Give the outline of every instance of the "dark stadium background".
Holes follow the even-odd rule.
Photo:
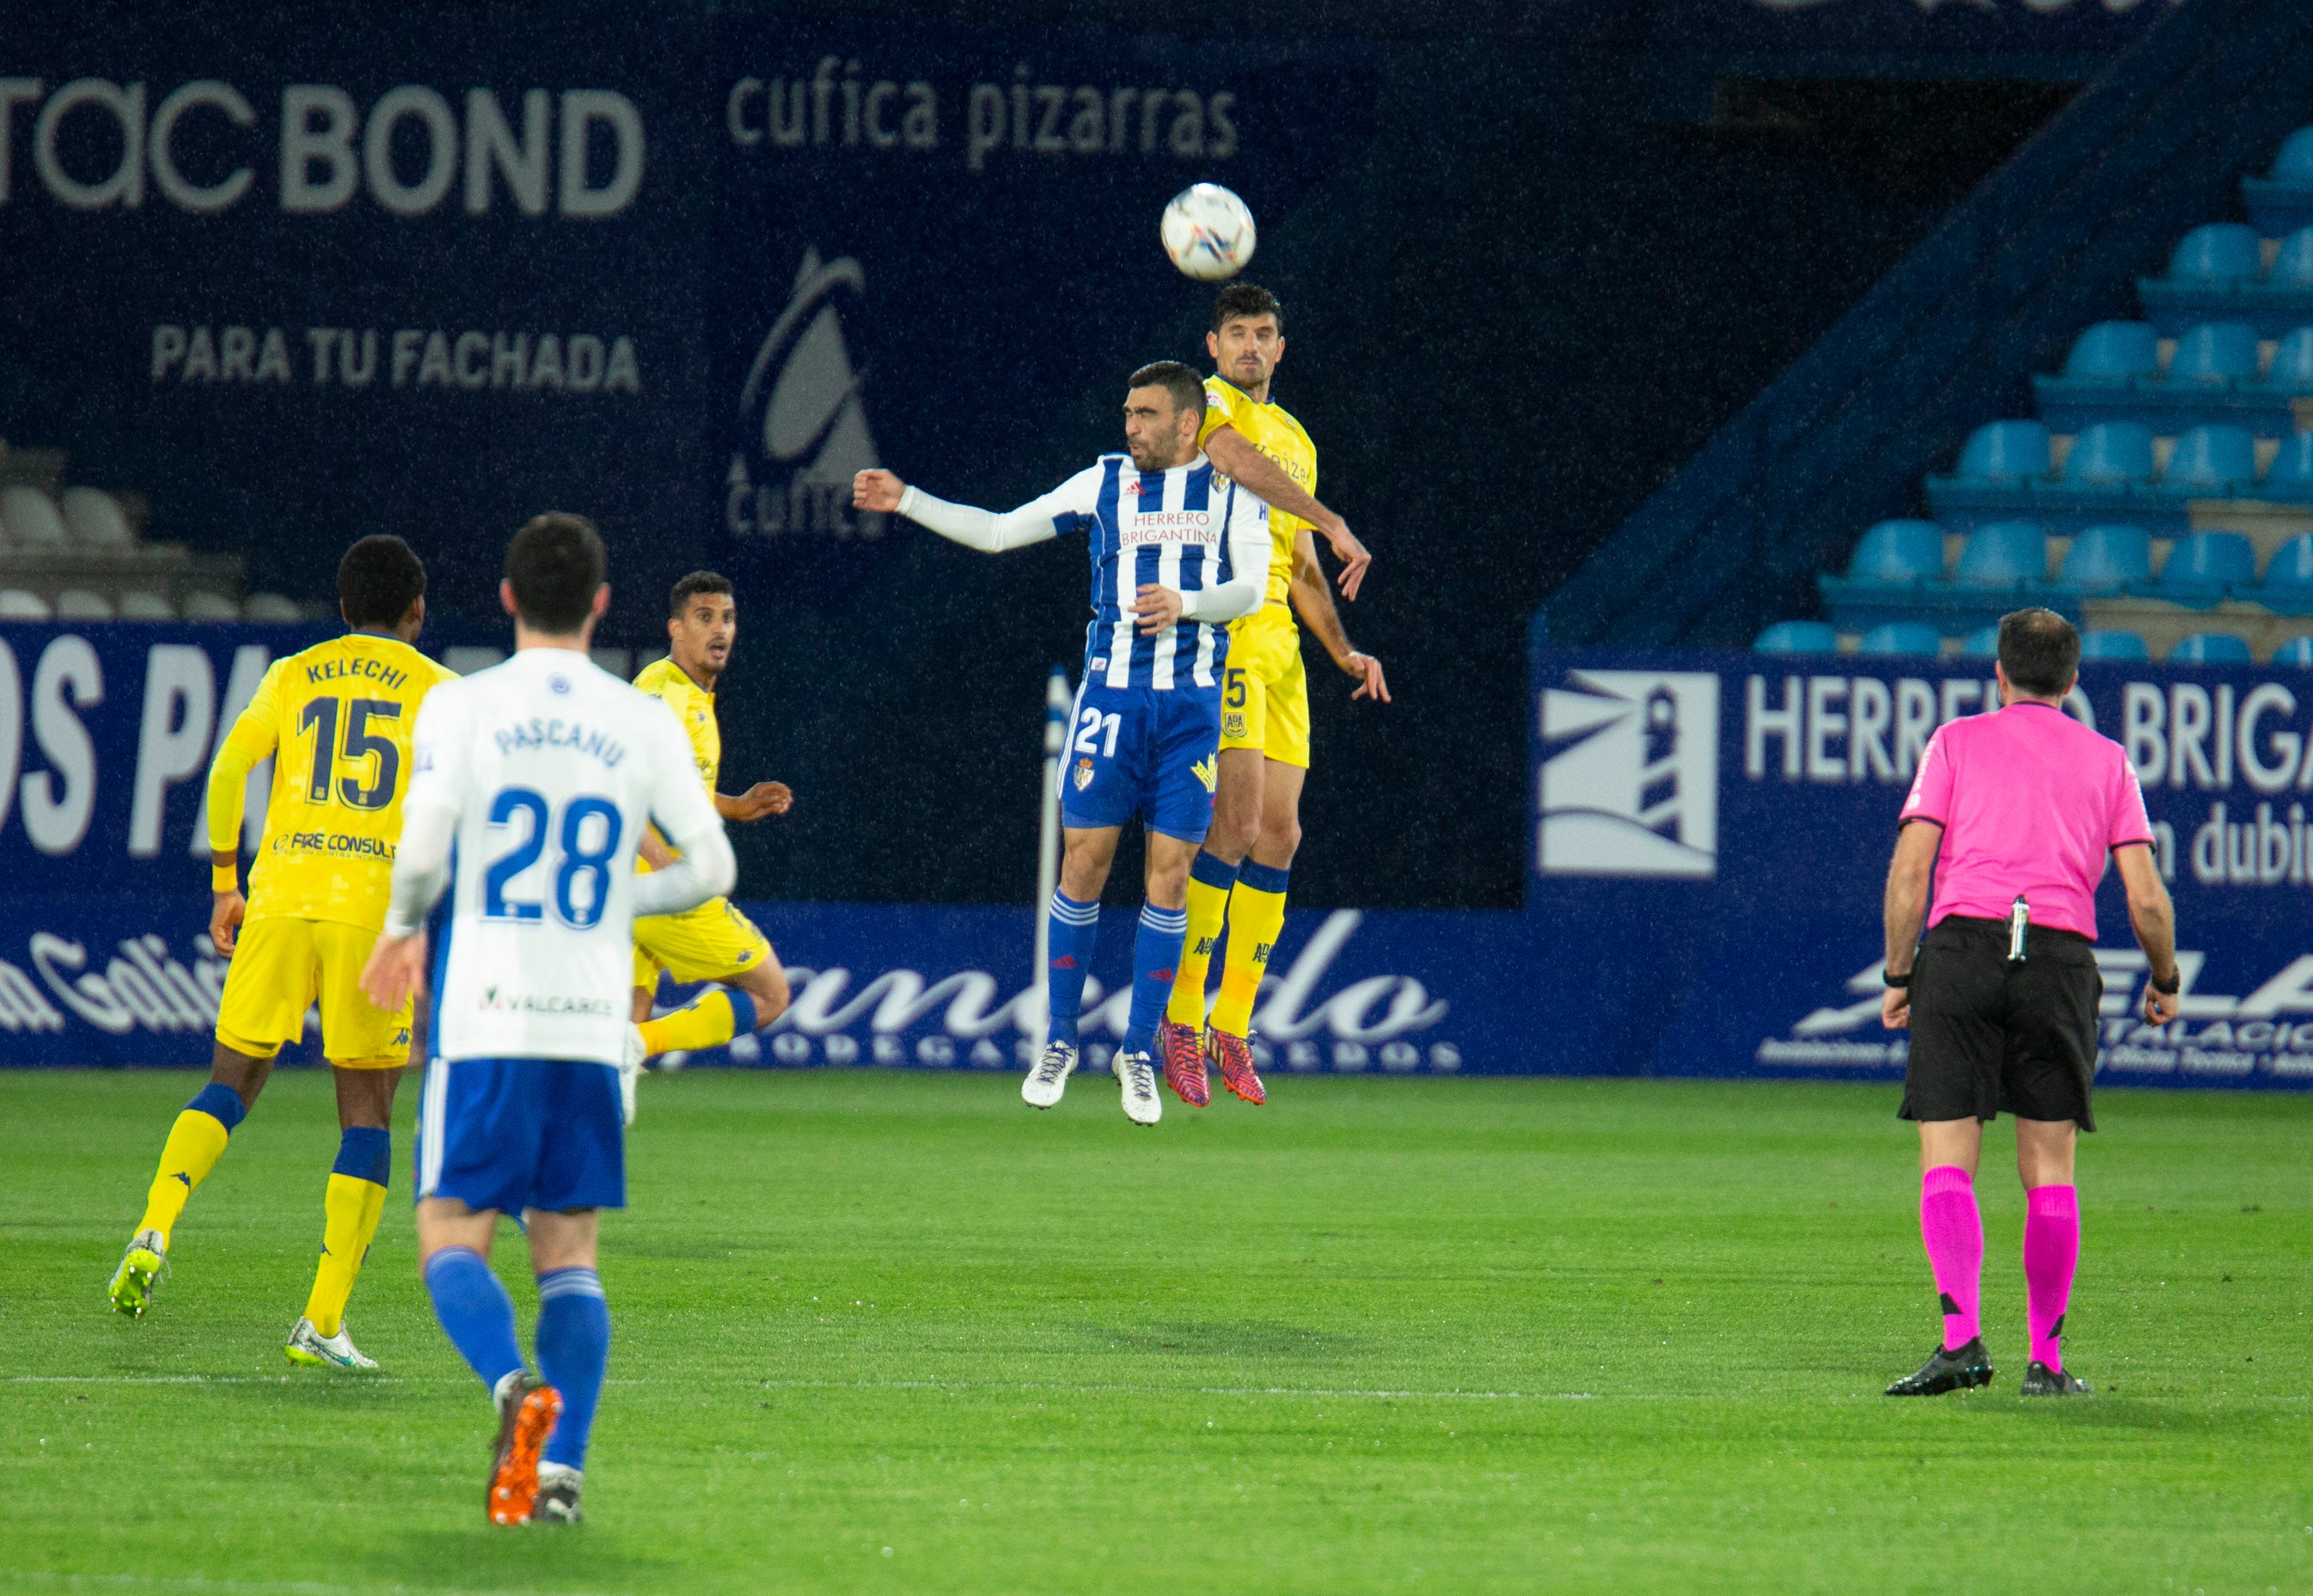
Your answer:
[[[1251,275],[1284,296],[1292,346],[1277,390],[1319,441],[1324,493],[1376,550],[1376,574],[1348,623],[1388,665],[1397,704],[1357,708],[1312,647],[1316,749],[1295,901],[1377,907],[1512,907],[1521,897],[1527,617],[1563,577],[2062,101],[2100,54],[1949,56],[1932,80],[1893,70],[1888,43],[1816,61],[1695,31],[1693,0],[1644,5],[1531,4],[1453,11],[1383,5],[1183,6],[1161,13],[1118,5],[823,6],[777,13],[816,28],[837,17],[931,18],[996,29],[1051,22],[1183,34],[1194,45],[1353,52],[1371,100],[1330,112],[1329,175],[1271,231]],[[1073,660],[1083,613],[1080,562],[1066,548],[987,562],[916,534],[861,579],[828,580],[771,559],[742,567],[742,645],[723,693],[726,787],[777,776],[799,794],[793,816],[737,835],[745,896],[826,900],[1021,901],[1033,869],[1038,711],[1047,667]],[[297,504],[176,470],[171,449],[262,452],[265,441],[128,428],[83,373],[0,345],[0,436],[69,443],[88,468],[151,492],[157,535],[240,552],[295,599],[323,601],[341,536],[386,527],[407,533],[435,566],[436,637],[496,636],[488,598],[498,540],[556,473],[533,440],[515,440],[462,490],[466,524],[420,524],[317,486]],[[561,13],[495,11],[489,62],[461,60],[459,12],[309,13],[192,7],[163,30],[182,69],[286,80],[381,53],[422,81],[523,83],[523,42],[555,50],[559,82],[590,58],[611,66],[644,38],[631,14],[599,6]],[[1053,361],[1072,335],[1065,305],[1009,330],[1022,356],[1077,385],[1056,424],[1025,433],[963,389],[905,400],[986,433],[970,467],[926,486],[982,504],[1016,503],[1113,444],[1113,346],[1135,358],[1200,355],[1201,291],[1167,276],[1163,291],[1116,310],[1098,359]],[[604,641],[646,646],[657,594],[697,557],[649,518],[711,528],[714,442],[659,411],[655,435],[563,496],[613,531],[619,601]],[[46,8],[26,25],[30,44],[79,43],[77,71],[163,69],[105,60],[107,34],[130,13]],[[695,238],[658,238],[665,294],[629,316],[682,317]],[[552,278],[557,260],[464,241],[509,285]],[[425,436],[384,431],[368,441],[407,479],[435,470]],[[223,256],[186,275],[229,300],[234,262]],[[887,428],[884,459],[905,475],[913,462]],[[719,220],[698,206],[679,220],[708,237]],[[871,322],[855,355],[872,372],[879,355]],[[734,6],[717,14],[768,26],[774,13]],[[447,44],[416,48],[429,14]]]

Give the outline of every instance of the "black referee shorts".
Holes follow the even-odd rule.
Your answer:
[[[1911,989],[1911,1039],[1900,1118],[1917,1121],[1992,1120],[2003,1109],[2019,1118],[2047,1121],[2072,1120],[2084,1131],[2095,1130],[2090,1101],[2102,986],[2089,939],[2070,931],[2036,926],[2029,928],[2025,962],[2008,960],[2009,929],[2005,921],[1951,916],[1930,929],[1917,954]]]

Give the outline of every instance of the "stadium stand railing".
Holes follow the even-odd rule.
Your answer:
[[[1797,645],[1827,627],[1837,647],[1976,649],[1990,621],[2018,602],[2047,602],[2097,631],[2096,658],[2170,652],[2205,631],[2237,636],[2265,658],[2313,626],[2266,600],[2298,601],[2291,565],[2273,563],[2313,522],[2313,8],[2298,0],[2199,0],[2177,9],[2059,114],[1649,501],[1535,615],[1535,637],[1557,643]],[[2238,535],[2256,563],[2244,577],[2236,544],[2197,543],[2167,590],[2160,584],[2179,542],[2215,531]],[[1781,625],[1819,608],[1829,622]],[[2249,223],[2210,223],[2241,207]],[[2138,280],[2165,259],[2165,276]]]

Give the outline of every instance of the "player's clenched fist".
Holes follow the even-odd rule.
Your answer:
[[[853,503],[855,508],[874,513],[895,513],[907,486],[893,473],[879,468],[859,471],[855,477]]]
[[[793,803],[793,793],[784,783],[762,782],[755,785],[743,794],[734,796],[717,795],[717,803],[726,819],[744,822],[787,813]]]

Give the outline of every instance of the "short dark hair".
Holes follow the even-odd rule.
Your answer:
[[[535,630],[557,636],[578,633],[591,613],[594,595],[606,578],[607,557],[603,541],[594,524],[585,517],[567,513],[548,513],[533,518],[516,532],[507,550],[506,570],[521,620]]]
[[[2054,611],[2041,607],[2010,612],[2001,619],[1998,635],[1998,662],[2011,686],[2020,692],[2041,697],[2054,697],[2066,692],[2075,677],[2080,656],[2080,641],[2072,625]]]
[[[1180,362],[1168,360],[1153,363],[1135,371],[1129,380],[1129,390],[1155,386],[1165,388],[1172,398],[1175,410],[1193,409],[1200,414],[1206,408],[1206,397],[1202,381],[1192,368]]]
[[[389,534],[374,534],[358,539],[343,556],[336,576],[344,618],[356,628],[396,626],[427,590],[425,566],[401,538]]]
[[[1244,281],[1235,281],[1225,285],[1217,294],[1213,308],[1212,330],[1217,333],[1230,320],[1244,318],[1257,318],[1264,314],[1274,318],[1280,334],[1283,329],[1282,306],[1274,294],[1266,288]]]
[[[700,594],[731,595],[734,592],[733,584],[727,577],[711,571],[699,570],[689,574],[675,583],[671,591],[669,613],[670,618],[681,618],[690,600]]]

